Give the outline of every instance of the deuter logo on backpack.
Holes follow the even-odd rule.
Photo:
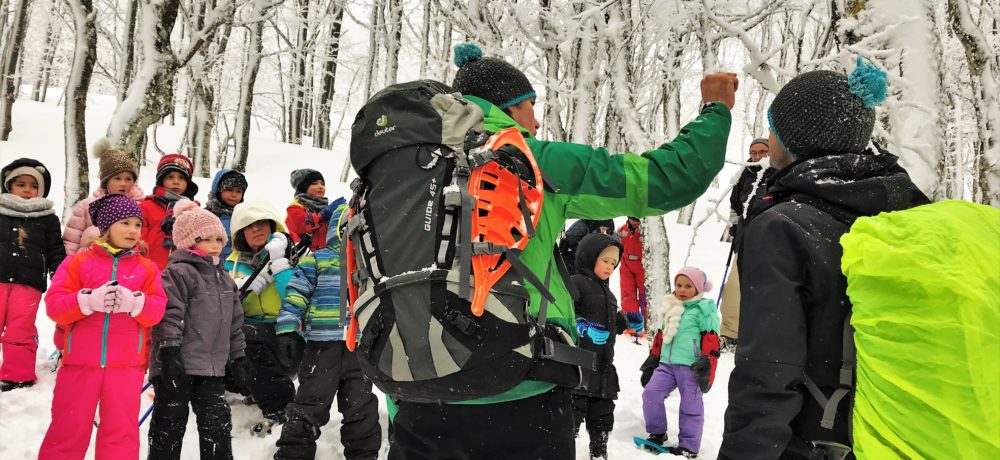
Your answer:
[[[388,133],[392,132],[396,129],[395,125],[391,126],[387,126],[389,122],[387,115],[383,114],[375,120],[375,125],[380,128],[375,130],[372,137],[378,137]]]
[[[482,130],[483,112],[444,84],[426,80],[395,85],[377,93],[359,112],[352,128],[351,163],[358,175],[344,232],[344,257],[350,319],[348,346],[355,352],[366,375],[380,390],[398,399],[417,402],[449,402],[470,400],[501,393],[530,378],[575,387],[581,383],[580,366],[593,368],[593,354],[575,348],[568,335],[528,315],[529,296],[525,284],[532,284],[552,302],[546,282],[542,282],[517,258],[532,236],[543,206],[544,182],[530,149],[516,128],[485,135]],[[391,136],[372,140],[364,134],[390,132],[397,126],[403,127]],[[408,114],[389,127],[386,113]]]

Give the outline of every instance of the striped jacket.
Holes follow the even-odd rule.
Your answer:
[[[327,246],[300,259],[294,270],[294,275],[287,285],[285,297],[277,319],[276,332],[280,334],[298,331],[309,341],[337,341],[344,340],[344,331],[349,322],[346,313],[344,323],[341,322],[340,296],[341,282],[341,265],[340,256],[341,242],[336,223],[348,208],[342,197],[340,203],[331,217],[331,224],[326,235]]]

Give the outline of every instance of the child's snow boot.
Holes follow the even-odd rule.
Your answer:
[[[667,436],[665,432],[660,434],[650,434],[646,440],[651,443],[662,446],[667,440]],[[650,446],[644,446],[645,450],[656,453],[662,452]]]
[[[2,380],[4,381],[0,381],[0,392],[6,392],[22,388],[27,388],[33,386],[36,381],[17,382]]]
[[[607,445],[610,433],[605,431],[589,431],[590,439],[589,447],[591,460],[607,460]]]
[[[677,446],[673,447],[669,447],[668,450],[669,453],[676,456],[682,456],[686,458],[697,458],[698,454],[697,452],[694,452],[686,448]]]

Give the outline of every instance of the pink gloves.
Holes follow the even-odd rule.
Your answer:
[[[80,309],[84,315],[89,316],[95,312],[112,313],[126,313],[135,318],[142,310],[145,303],[145,295],[140,291],[134,292],[121,286],[115,281],[111,281],[95,289],[84,289],[78,292],[77,298]]]
[[[103,312],[108,313],[112,312],[116,304],[120,303],[118,296],[118,283],[115,281],[110,281],[99,287],[94,289],[83,289],[78,292],[77,298],[81,311],[84,315],[89,316],[95,312]]]

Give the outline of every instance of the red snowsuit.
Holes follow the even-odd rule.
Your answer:
[[[643,248],[641,232],[639,228],[632,229],[627,222],[618,231],[624,251],[621,258],[620,273],[620,282],[622,301],[621,306],[622,312],[641,312],[643,319],[647,317],[644,280],[645,276],[642,260]]]

